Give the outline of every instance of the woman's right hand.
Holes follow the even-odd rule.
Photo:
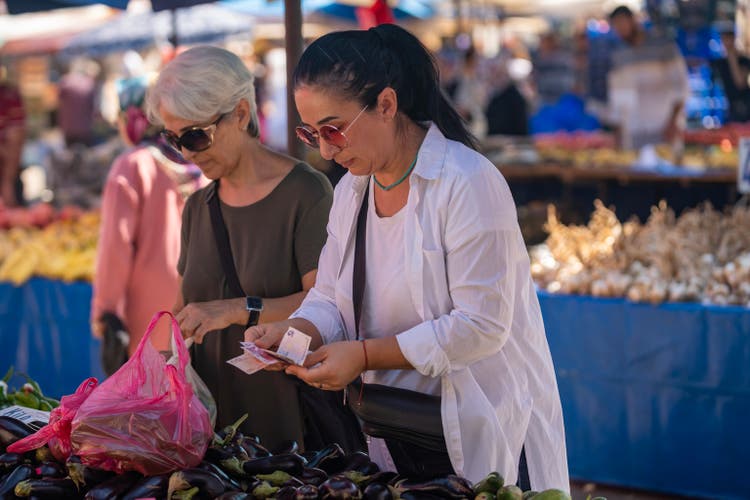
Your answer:
[[[249,328],[245,331],[245,341],[254,343],[259,347],[265,349],[277,348],[280,342],[290,325],[288,320],[277,322],[260,324]],[[285,363],[280,362],[265,366],[264,370],[269,371],[283,371],[288,365]]]
[[[254,343],[259,347],[265,349],[277,348],[284,335],[288,330],[290,326],[290,320],[260,324],[247,329],[244,335],[245,341]]]

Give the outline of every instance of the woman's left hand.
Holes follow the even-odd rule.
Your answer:
[[[237,322],[244,311],[244,298],[192,303],[188,304],[177,313],[176,318],[184,337],[194,337],[196,343],[200,344],[207,333],[213,331],[223,329]]]
[[[290,366],[286,369],[286,373],[296,376],[311,386],[326,390],[336,391],[344,389],[348,384],[363,372],[365,365],[363,349],[360,342],[354,341],[347,341],[324,345],[309,355],[305,361],[305,367],[295,366]]]

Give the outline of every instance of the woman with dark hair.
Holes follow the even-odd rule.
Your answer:
[[[363,373],[365,401],[372,383],[438,397],[445,452],[433,452],[407,440],[369,438],[370,453],[377,463],[407,475],[434,475],[455,472],[475,482],[496,469],[511,483],[517,480],[521,450],[525,445],[532,488],[569,488],[562,415],[551,357],[511,193],[497,169],[474,149],[475,141],[440,90],[435,61],[415,36],[392,24],[363,31],[335,32],[322,37],[306,48],[294,75],[295,100],[304,124],[297,128],[299,139],[349,170],[337,185],[315,286],[289,320],[248,329],[244,337],[263,347],[276,346],[290,325],[312,336],[312,349],[303,367],[291,366],[285,369],[311,385],[328,390],[341,390]]]

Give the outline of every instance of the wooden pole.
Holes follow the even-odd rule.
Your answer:
[[[284,18],[285,26],[287,90],[287,150],[290,155],[296,158],[303,158],[304,151],[302,143],[296,139],[295,128],[300,120],[294,101],[291,82],[295,67],[302,53],[303,48],[302,19],[301,0],[284,0],[285,4]]]

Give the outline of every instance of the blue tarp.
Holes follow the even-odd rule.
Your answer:
[[[76,283],[70,284],[42,279],[34,279],[19,288],[6,283],[0,283],[0,370],[5,371],[11,364],[19,372],[25,372],[39,382],[46,394],[58,398],[63,395],[72,393],[85,378],[93,375],[101,380],[105,377],[99,361],[99,342],[90,336],[89,315],[92,290],[88,283]]]
[[[685,495],[712,498],[750,498],[750,480],[745,469],[750,457],[750,308],[705,306],[694,304],[635,305],[624,300],[540,294],[540,301],[557,375],[564,413],[571,477]],[[11,365],[37,379],[48,393],[58,397],[72,392],[88,376],[104,377],[99,364],[99,342],[91,338],[88,322],[92,287],[83,283],[68,284],[35,278],[20,288],[0,283],[0,371]]]
[[[623,300],[539,294],[563,405],[571,477],[707,498],[750,498],[750,479],[745,468],[750,458],[750,309],[737,307],[709,307],[696,304],[668,304],[657,306],[630,303]]]

